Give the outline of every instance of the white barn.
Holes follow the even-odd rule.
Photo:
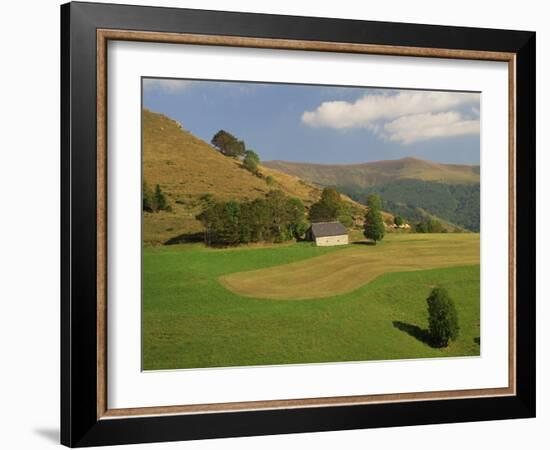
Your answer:
[[[313,223],[308,231],[308,239],[314,241],[317,246],[325,246],[344,245],[349,243],[347,228],[339,222],[321,222],[319,223]]]

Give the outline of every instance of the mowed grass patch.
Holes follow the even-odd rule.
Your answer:
[[[358,243],[336,253],[278,266],[251,271],[234,273],[220,277],[220,282],[234,293],[248,297],[288,300],[328,297],[352,291],[386,273],[409,271],[474,264],[479,264],[480,251],[479,242],[479,234],[393,234],[375,246]]]
[[[143,249],[143,368],[147,370],[282,364],[358,361],[479,355],[479,265],[385,274],[354,291],[332,297],[298,301],[283,301],[241,296],[224,288],[217,279],[224,275],[283,265],[327,255],[336,257],[348,248],[317,248],[308,243],[294,245],[220,250],[207,249],[197,244]],[[446,286],[457,305],[461,327],[460,338],[445,349],[434,349],[418,338],[427,327],[426,297],[435,285]]]

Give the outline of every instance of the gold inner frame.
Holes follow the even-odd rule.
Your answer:
[[[207,413],[271,409],[280,409],[429,400],[438,400],[480,397],[510,396],[516,394],[516,238],[515,234],[516,208],[515,134],[516,124],[516,54],[512,53],[434,48],[428,48],[349,43],[256,38],[231,36],[166,33],[105,29],[97,29],[97,356],[97,419],[107,419],[134,416]],[[108,40],[113,40],[239,47],[388,55],[395,56],[424,57],[499,61],[508,63],[509,83],[509,123],[508,130],[509,150],[509,221],[508,228],[509,264],[509,344],[508,386],[503,388],[438,391],[296,399],[255,401],[190,405],[156,406],[132,408],[109,409],[107,403],[107,223],[107,46]]]

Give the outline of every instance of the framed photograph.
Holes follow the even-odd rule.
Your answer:
[[[70,2],[61,7],[62,100],[62,194],[61,441],[70,447],[535,417],[535,32],[531,32]]]

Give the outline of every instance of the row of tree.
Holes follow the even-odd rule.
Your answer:
[[[265,197],[245,202],[230,201],[226,202],[215,202],[196,217],[203,225],[205,230],[204,237],[205,243],[210,246],[223,245],[232,245],[265,241],[272,242],[281,242],[302,237],[307,230],[308,225],[305,219],[305,208],[300,199],[285,196],[283,192],[278,190],[272,190]]]

